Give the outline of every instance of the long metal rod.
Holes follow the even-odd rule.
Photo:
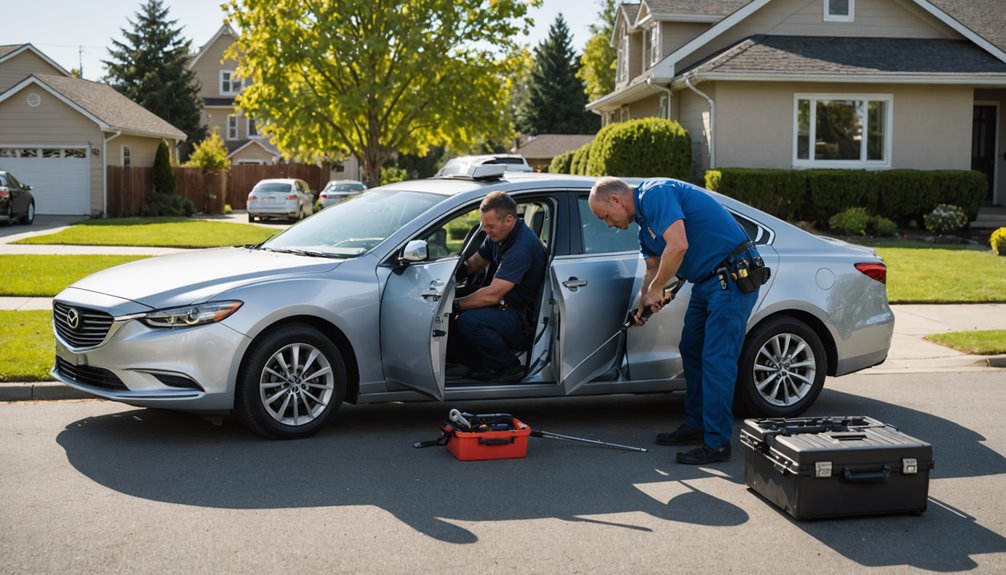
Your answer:
[[[575,441],[588,443],[639,452],[647,452],[648,449],[594,440],[558,434],[540,430],[532,430],[530,435],[534,437]]]

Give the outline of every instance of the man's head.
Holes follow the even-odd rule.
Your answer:
[[[613,177],[602,177],[592,187],[588,200],[588,204],[594,215],[603,221],[610,227],[616,227],[625,230],[633,220],[635,212],[634,199],[629,186],[623,180]]]
[[[516,204],[510,196],[500,191],[495,191],[487,195],[483,200],[480,206],[480,218],[483,229],[490,240],[498,242],[504,241],[513,230],[517,222]]]

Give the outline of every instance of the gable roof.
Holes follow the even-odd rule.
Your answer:
[[[720,77],[734,79],[795,81],[803,79],[815,81],[848,82],[879,81],[901,83],[953,83],[980,84],[983,76],[991,83],[1000,84],[1006,79],[1006,64],[967,40],[857,37],[822,37],[754,35],[680,73],[703,79]]]
[[[160,137],[183,141],[187,138],[185,133],[175,127],[118,92],[109,85],[78,78],[39,74],[30,76],[0,95],[0,102],[4,101],[29,85],[36,85],[93,121],[104,131],[121,131],[128,134],[151,137]]]
[[[642,0],[649,14],[658,20],[684,22],[714,22],[720,20],[752,0]]]
[[[5,45],[0,46],[0,65],[9,60],[24,52],[29,51],[37,56],[52,66],[62,74],[69,77],[71,74],[61,66],[36,48],[32,44],[28,43],[29,44]]]
[[[232,158],[242,151],[250,146],[256,145],[272,156],[279,158],[282,156],[278,149],[260,138],[251,138],[245,141],[229,142],[225,144],[229,151],[227,158]]]
[[[594,139],[594,135],[554,134],[541,134],[529,140],[516,149],[516,153],[523,155],[526,159],[550,159],[564,152],[577,149],[581,146],[590,142]]]
[[[200,47],[199,51],[191,58],[187,69],[192,69],[201,58],[208,50],[222,35],[226,34],[237,39],[238,34],[230,25],[226,20],[210,40]]]
[[[1006,15],[1001,0],[928,0],[932,4],[1000,49],[1006,52]]]

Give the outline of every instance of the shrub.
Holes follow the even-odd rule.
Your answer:
[[[147,201],[141,209],[141,215],[146,217],[163,216],[189,216],[195,213],[194,203],[189,199],[175,194],[176,182],[166,144],[162,141],[157,148],[153,168],[153,185],[147,196]]]
[[[967,225],[969,221],[968,217],[964,210],[958,206],[950,204],[939,204],[928,214],[924,215],[924,224],[927,230],[934,233],[941,234],[952,234],[956,232]]]
[[[176,189],[176,182],[172,168],[168,149],[163,139],[159,144],[156,151],[153,166],[153,194],[160,195],[173,194]]]
[[[853,207],[845,210],[831,217],[828,221],[829,228],[834,232],[845,235],[865,235],[867,226],[869,222],[870,217],[865,208],[859,207]]]
[[[576,150],[575,150],[571,160],[570,174],[577,175],[584,175],[586,172],[586,168],[587,160],[589,156],[591,147],[593,142],[581,146]]]
[[[706,188],[731,197],[785,220],[794,220],[801,211],[806,199],[806,173],[801,171],[762,169],[732,168],[724,168],[717,170],[707,170],[706,175]]]
[[[549,173],[562,174],[569,174],[572,160],[575,150],[571,150],[562,153],[554,157],[551,162],[548,169]]]
[[[229,204],[225,204],[224,207],[224,214],[231,214],[233,211],[232,206]]]
[[[852,207],[862,207],[870,213],[876,213],[879,194],[879,182],[873,173],[857,170],[809,170],[804,172],[806,176],[807,194],[803,207],[798,214],[799,219],[812,221],[819,225],[825,224],[830,217]]]
[[[874,216],[870,218],[867,229],[875,236],[880,237],[892,237],[897,235],[897,226],[895,222],[888,218],[880,216]]]
[[[408,170],[394,166],[383,166],[380,171],[382,184],[386,184],[404,181],[414,179],[412,174]]]
[[[1006,256],[1006,227],[1000,227],[990,235],[990,244],[993,252],[1001,256]]]
[[[674,121],[656,118],[643,118],[609,125],[599,132],[591,151],[585,173],[595,175],[652,177],[667,177],[686,180],[691,176],[692,164],[690,135],[680,124]]]
[[[205,140],[196,144],[193,151],[185,165],[188,167],[197,167],[206,170],[214,170],[229,169],[231,165],[231,161],[227,158],[228,152],[223,140],[219,134],[219,130],[215,129]]]

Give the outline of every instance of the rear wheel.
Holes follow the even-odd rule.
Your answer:
[[[346,384],[346,372],[340,352],[321,332],[311,326],[303,324],[290,324],[275,329],[253,345],[238,376],[235,404],[237,414],[245,425],[260,435],[277,439],[293,439],[307,437],[317,432],[343,402]]]
[[[35,218],[35,205],[33,200],[29,205],[26,214],[22,220],[22,223],[26,225],[31,225]]]
[[[812,405],[822,390],[826,374],[827,361],[823,345],[817,334],[802,321],[792,318],[783,317],[770,320],[754,329],[746,339],[739,366],[736,396],[741,408],[750,415],[765,417],[789,417],[799,415]]]

